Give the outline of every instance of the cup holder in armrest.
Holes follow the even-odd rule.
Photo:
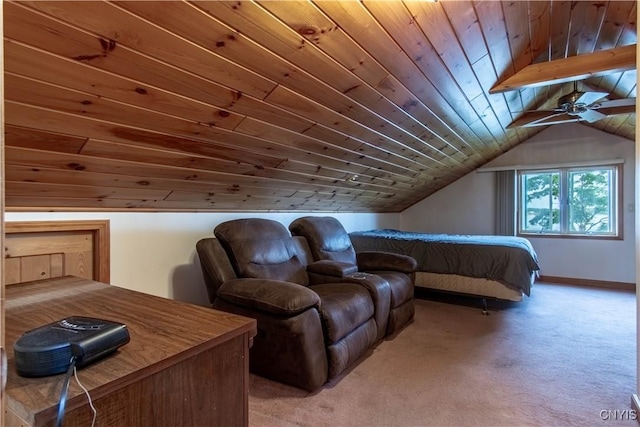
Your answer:
[[[372,274],[364,272],[356,272],[346,276],[349,277],[350,277],[358,279],[364,279],[368,278],[372,276]]]

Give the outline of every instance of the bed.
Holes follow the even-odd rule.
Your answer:
[[[513,301],[521,301],[524,295],[530,295],[532,285],[538,276],[539,267],[536,253],[528,239],[512,236],[430,234],[384,229],[349,233],[356,252],[379,250],[409,255],[416,259],[418,266],[415,281],[416,286],[441,291]]]

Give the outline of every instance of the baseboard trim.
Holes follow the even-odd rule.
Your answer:
[[[587,286],[611,289],[625,290],[630,291],[635,291],[636,287],[636,283],[604,281],[578,278],[573,278],[541,275],[537,281],[544,282],[562,284],[581,286]]]

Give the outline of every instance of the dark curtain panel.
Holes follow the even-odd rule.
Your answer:
[[[505,171],[499,171],[495,172],[496,186],[496,216],[495,231],[496,235],[503,235],[514,236],[516,231],[515,222],[516,209],[515,211],[516,183],[516,170],[507,170]]]

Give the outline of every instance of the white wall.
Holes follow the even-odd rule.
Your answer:
[[[208,301],[198,258],[194,248],[196,243],[200,238],[212,236],[212,231],[216,225],[224,221],[237,218],[257,217],[277,220],[287,227],[292,220],[305,215],[315,215],[320,216],[329,214],[269,213],[115,213],[16,213],[6,212],[5,221],[108,219],[110,223],[110,244],[111,284],[147,293],[202,305],[207,305]],[[399,214],[330,214],[340,220],[348,232],[378,228],[398,228]]]
[[[624,159],[622,192],[623,202],[623,240],[592,240],[543,237],[530,239],[539,257],[543,275],[627,283],[636,283],[635,260],[635,225],[634,221],[635,195],[635,142],[608,134],[581,124],[566,124],[552,126],[487,164],[484,168],[519,165],[533,165],[619,159]],[[467,234],[493,234],[495,229],[494,221],[495,207],[494,173],[474,171],[401,213],[400,226],[405,230]]]
[[[494,174],[472,172],[402,212],[400,216],[400,224],[403,230],[431,233],[466,234],[494,234],[495,199],[494,190]]]

